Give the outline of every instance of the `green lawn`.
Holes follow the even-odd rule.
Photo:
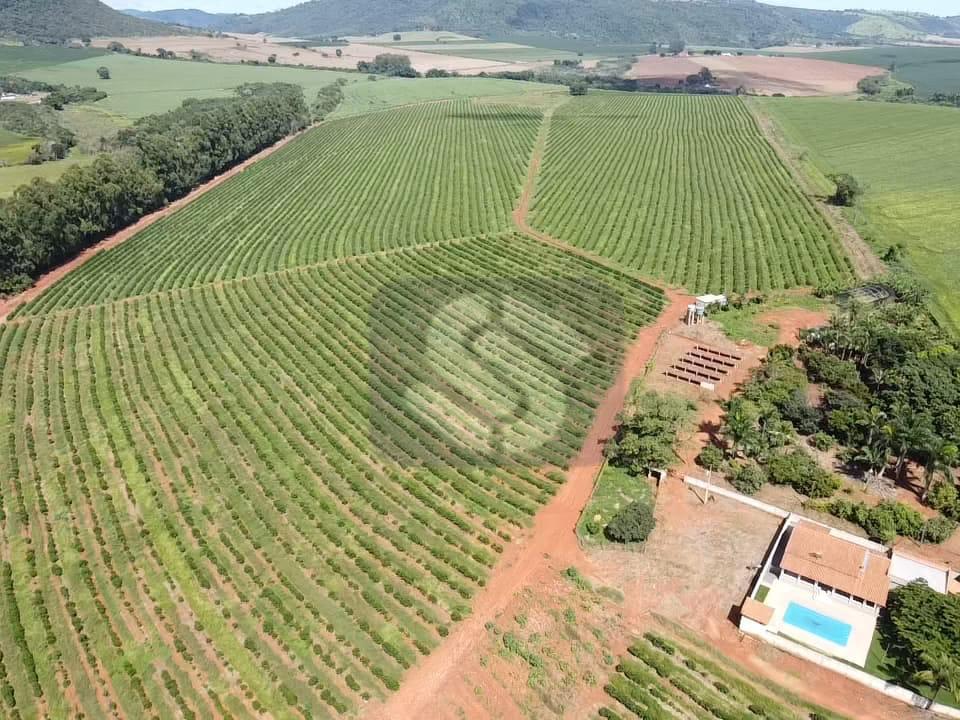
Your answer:
[[[73,49],[57,46],[41,46],[31,47],[9,46],[0,46],[0,75],[20,74],[24,71],[53,66],[85,59],[94,59],[105,54],[106,50],[91,48]]]
[[[893,64],[895,77],[914,86],[918,94],[925,96],[936,92],[955,93],[960,92],[960,47],[939,47],[879,46],[872,48],[807,54],[803,56],[856,64],[877,66],[887,69]]]
[[[176,108],[184,99],[229,96],[236,86],[249,82],[287,82],[303,85],[308,101],[312,101],[319,89],[340,77],[353,81],[363,79],[360,75],[330,71],[294,68],[163,60],[127,55],[112,55],[107,57],[96,57],[55,66],[35,69],[20,73],[26,77],[47,82],[74,85],[91,85],[102,89],[110,95],[95,105],[100,109],[133,119]],[[111,80],[100,80],[95,70],[103,64],[111,70]]]
[[[40,138],[26,137],[10,131],[0,128],[0,165],[16,165],[24,162],[30,154],[34,145],[40,142]]]
[[[601,532],[591,534],[586,525],[592,521],[601,528],[605,527],[619,510],[634,501],[653,503],[653,481],[645,477],[634,477],[622,469],[607,464],[602,471],[590,500],[581,517],[577,530],[580,537],[589,543],[607,543]]]
[[[52,181],[56,180],[70,167],[77,164],[86,164],[93,160],[92,156],[75,153],[65,160],[48,162],[38,165],[14,165],[7,167],[0,167],[0,198],[9,197],[19,185],[25,184],[36,177]]]
[[[904,243],[908,249],[908,263],[934,292],[934,310],[940,320],[955,330],[960,330],[960,276],[955,269],[960,242],[956,229],[960,220],[960,116],[956,109],[919,105],[903,105],[820,98],[766,98],[752,101],[775,119],[814,182],[824,191],[830,186],[824,175],[831,172],[852,172],[866,187],[861,204],[848,215],[867,240],[881,252],[894,243]]]
[[[345,87],[343,104],[329,117],[334,118],[356,115],[411,104],[447,99],[477,97],[502,97],[506,102],[522,95],[542,92],[563,93],[566,89],[553,85],[478,77],[405,79],[397,78],[370,81],[365,78],[361,81]]]

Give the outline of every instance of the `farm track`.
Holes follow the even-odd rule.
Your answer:
[[[269,156],[311,129],[312,126],[284,138],[199,186],[183,197],[143,217],[135,223],[119,231],[82,251],[74,258],[42,275],[31,287],[16,295],[0,300],[0,324],[6,321],[9,315],[19,307],[35,299],[61,279],[88,262],[100,253],[111,248],[119,245],[158,221],[182,208],[248,168],[255,163]]]
[[[857,278],[865,280],[882,275],[888,268],[837,207],[830,205],[818,196],[809,179],[785,145],[785,140],[777,128],[774,120],[763,112],[755,104],[747,103],[759,129],[786,167],[789,168],[797,183],[818,207],[824,217],[837,234],[847,254]]]

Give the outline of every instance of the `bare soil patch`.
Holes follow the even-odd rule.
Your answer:
[[[715,75],[721,87],[732,89],[743,87],[749,92],[760,94],[780,93],[791,96],[839,95],[856,92],[858,81],[864,77],[886,73],[884,69],[801,57],[753,56],[691,56],[663,57],[649,55],[640,58],[627,73],[628,77],[674,84],[706,66]]]
[[[228,36],[212,37],[201,36],[133,37],[99,38],[93,41],[93,46],[106,47],[110,41],[117,41],[134,50],[140,48],[147,55],[153,54],[161,47],[183,57],[189,57],[191,50],[200,53],[217,62],[227,63],[254,62],[268,65],[268,58],[275,54],[277,64],[329,69],[343,69],[356,70],[358,61],[370,61],[380,53],[400,53],[409,56],[414,69],[423,72],[434,67],[469,75],[487,71],[498,71],[533,68],[536,63],[513,63],[423,52],[418,50],[362,43],[339,46],[320,46],[302,47],[274,42],[272,38],[259,34],[236,34]]]
[[[798,345],[801,331],[818,327],[827,323],[830,318],[830,313],[826,311],[786,307],[762,313],[756,318],[759,322],[777,326],[777,343],[796,347]]]

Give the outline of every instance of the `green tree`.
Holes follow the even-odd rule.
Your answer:
[[[570,95],[575,96],[582,96],[586,95],[588,91],[588,87],[585,81],[577,81],[572,83],[569,87],[569,91]]]
[[[932,686],[934,697],[939,694],[940,690],[945,688],[955,700],[960,700],[960,661],[955,654],[941,653],[934,655],[930,653],[924,653],[921,657],[922,662],[927,668],[914,674],[914,679],[918,682]]]
[[[727,410],[722,420],[721,433],[727,440],[734,457],[741,453],[749,455],[756,446],[759,439],[758,423],[760,414],[756,404],[741,397],[737,397],[727,403]]]
[[[268,58],[268,63],[271,64],[275,64],[277,61],[277,55],[275,54],[271,54]]]
[[[634,501],[623,508],[611,519],[604,530],[605,536],[611,541],[621,543],[632,543],[645,541],[655,526],[655,520],[651,506],[647,503]]]
[[[99,66],[96,71],[99,78],[105,80],[109,80],[111,77],[110,69],[105,66]]]
[[[651,468],[667,468],[676,461],[674,446],[679,432],[691,418],[694,407],[689,401],[672,395],[664,395],[639,389],[634,390],[628,398],[616,434],[607,444],[604,451],[610,462],[634,474],[644,474]]]
[[[862,189],[855,177],[847,173],[830,175],[829,179],[835,183],[835,190],[830,199],[832,203],[836,205],[849,207],[854,205],[857,199],[862,193]]]
[[[960,455],[960,448],[955,444],[938,437],[931,440],[924,452],[925,457],[924,470],[924,489],[922,497],[922,501],[926,502],[935,478],[940,471],[946,474],[955,466]]]

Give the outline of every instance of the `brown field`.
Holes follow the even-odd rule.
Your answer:
[[[274,42],[279,39],[261,35],[234,34],[230,36],[213,37],[199,36],[135,37],[96,38],[92,44],[97,47],[105,47],[113,40],[135,50],[139,48],[146,54],[155,54],[157,48],[161,47],[187,57],[191,51],[198,51],[216,62],[233,63],[256,61],[265,64],[271,55],[277,55],[277,64],[333,69],[355,69],[359,61],[369,61],[379,54],[389,52],[401,52],[409,57],[414,68],[421,72],[435,68],[471,75],[480,73],[533,68],[537,63],[513,63],[430,53],[409,49],[398,50],[388,46],[359,43],[339,47],[343,57],[336,57],[337,46],[301,48]]]
[[[672,57],[644,56],[628,71],[628,77],[653,80],[673,84],[706,66],[714,73],[722,87],[732,89],[742,86],[751,92],[761,94],[781,93],[794,96],[839,95],[855,92],[857,83],[861,78],[885,73],[884,69],[799,57],[744,56],[697,56],[692,57],[684,56]]]

